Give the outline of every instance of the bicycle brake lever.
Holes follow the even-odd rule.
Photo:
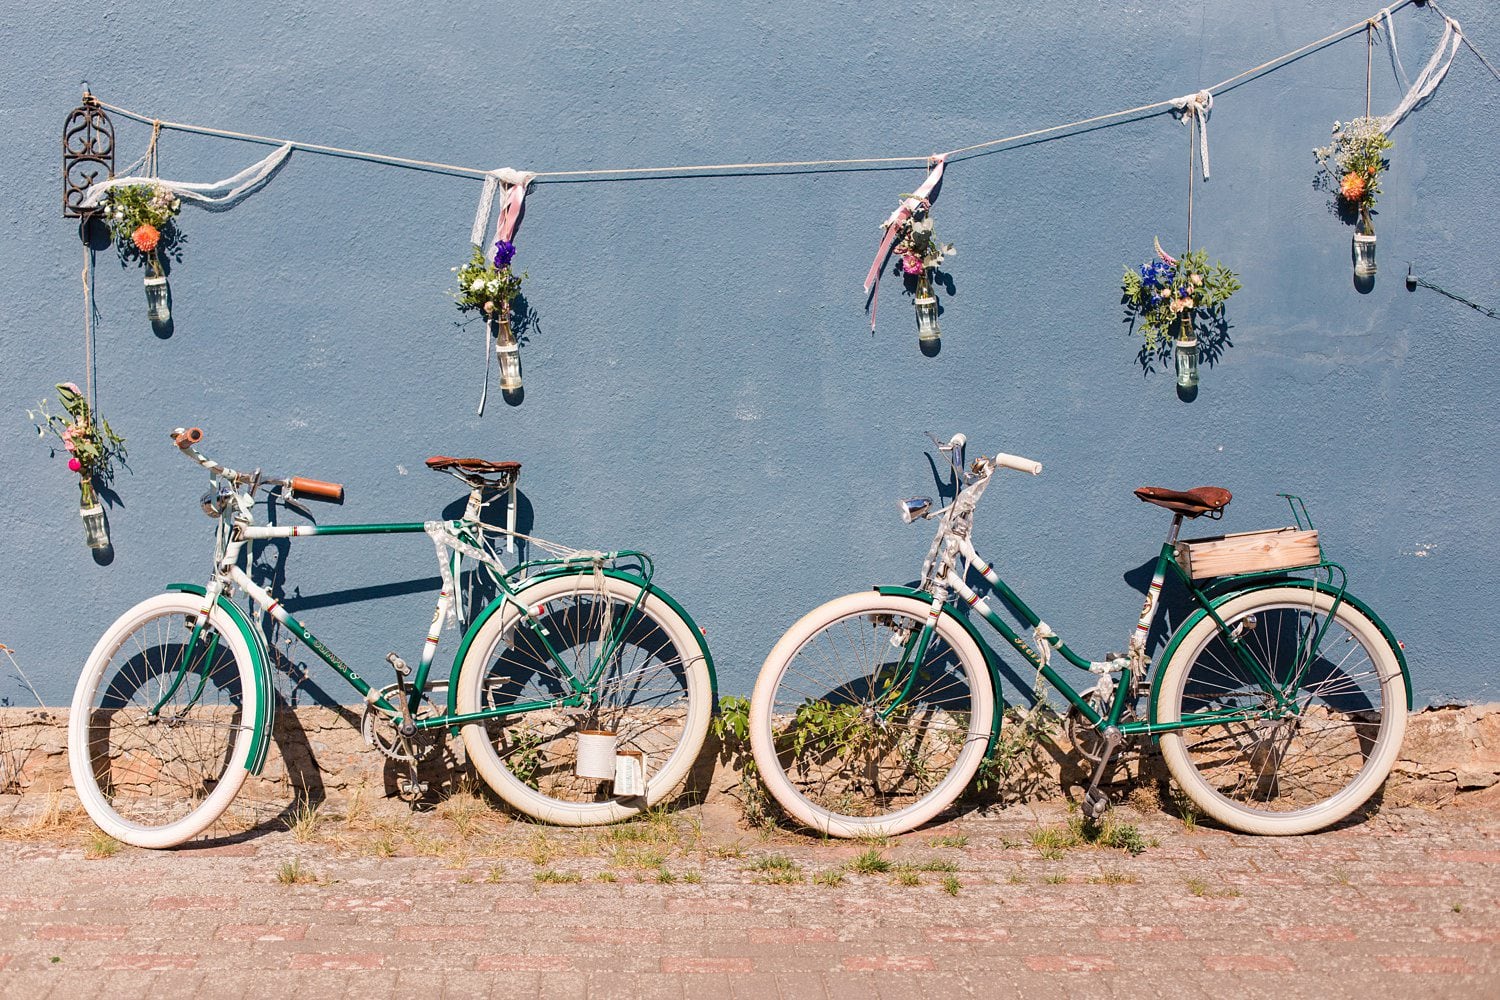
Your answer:
[[[284,506],[302,515],[310,521],[317,523],[312,511],[287,494],[284,487],[273,495]]]

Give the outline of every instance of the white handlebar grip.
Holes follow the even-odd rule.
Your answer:
[[[996,455],[992,460],[995,465],[1034,475],[1038,475],[1042,470],[1042,463],[1019,456],[1001,453]]]
[[[960,432],[951,437],[945,447],[946,450],[951,450],[961,448],[966,445],[966,435]]]

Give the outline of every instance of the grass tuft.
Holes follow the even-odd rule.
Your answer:
[[[878,849],[870,848],[859,855],[849,862],[847,866],[851,872],[864,875],[890,872],[893,864]]]
[[[106,859],[115,856],[120,850],[123,845],[113,837],[100,831],[94,831],[91,835],[88,843],[85,848],[84,857],[90,860]]]
[[[276,879],[279,884],[291,886],[316,882],[318,878],[311,871],[303,867],[300,859],[294,858],[281,864],[277,870]]]
[[[307,843],[315,839],[323,822],[323,816],[319,804],[314,804],[300,797],[294,804],[284,823],[297,843]]]

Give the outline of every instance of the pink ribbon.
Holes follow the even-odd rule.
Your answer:
[[[505,189],[502,199],[502,208],[496,223],[495,240],[511,240],[519,226],[526,190],[535,175],[524,171],[503,168],[488,172],[485,178],[472,229],[470,242],[477,246],[482,244],[485,230],[488,225],[494,199],[502,184]]]
[[[496,230],[496,241],[512,241],[521,221],[526,185],[522,184],[510,185],[504,197],[503,206],[498,218]]]
[[[885,232],[864,283],[871,320],[871,330],[875,330],[878,301],[878,284],[886,262],[902,226],[924,202],[931,203],[933,192],[942,178],[945,161],[944,156],[935,156],[930,161],[928,174],[922,185],[895,210],[883,225]]]

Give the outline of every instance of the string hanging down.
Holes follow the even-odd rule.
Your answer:
[[[538,182],[671,174],[696,174],[733,171],[893,166],[901,164],[926,165],[930,156],[885,156],[777,161],[538,171],[533,176]],[[99,106],[131,119],[168,129],[278,146],[288,145],[306,152],[358,159],[405,168],[439,172],[484,179],[491,174],[487,169],[298,141],[162,119],[101,101]],[[1174,108],[1177,99],[1168,99],[951,149],[941,155],[947,161],[1005,145],[1061,134],[1085,127]],[[1377,17],[1391,24],[1390,15],[1417,1],[1401,0],[1366,18],[1203,89],[1200,93],[1216,94],[1321,47],[1367,29],[1369,23]],[[1445,14],[1445,41],[1453,31],[1452,47],[1464,40],[1456,22]],[[1452,58],[1450,53],[1441,71],[1429,80],[1424,96],[1436,87]],[[1474,50],[1488,68],[1490,63]],[[1438,6],[1429,0],[1427,5],[1436,10]]]
[[[1210,170],[1207,129],[1207,121],[1213,105],[1213,96],[1207,89],[1196,93],[1173,99],[1171,103],[1178,113],[1183,124],[1192,129],[1196,128],[1202,162],[1203,180],[1209,180]]]

